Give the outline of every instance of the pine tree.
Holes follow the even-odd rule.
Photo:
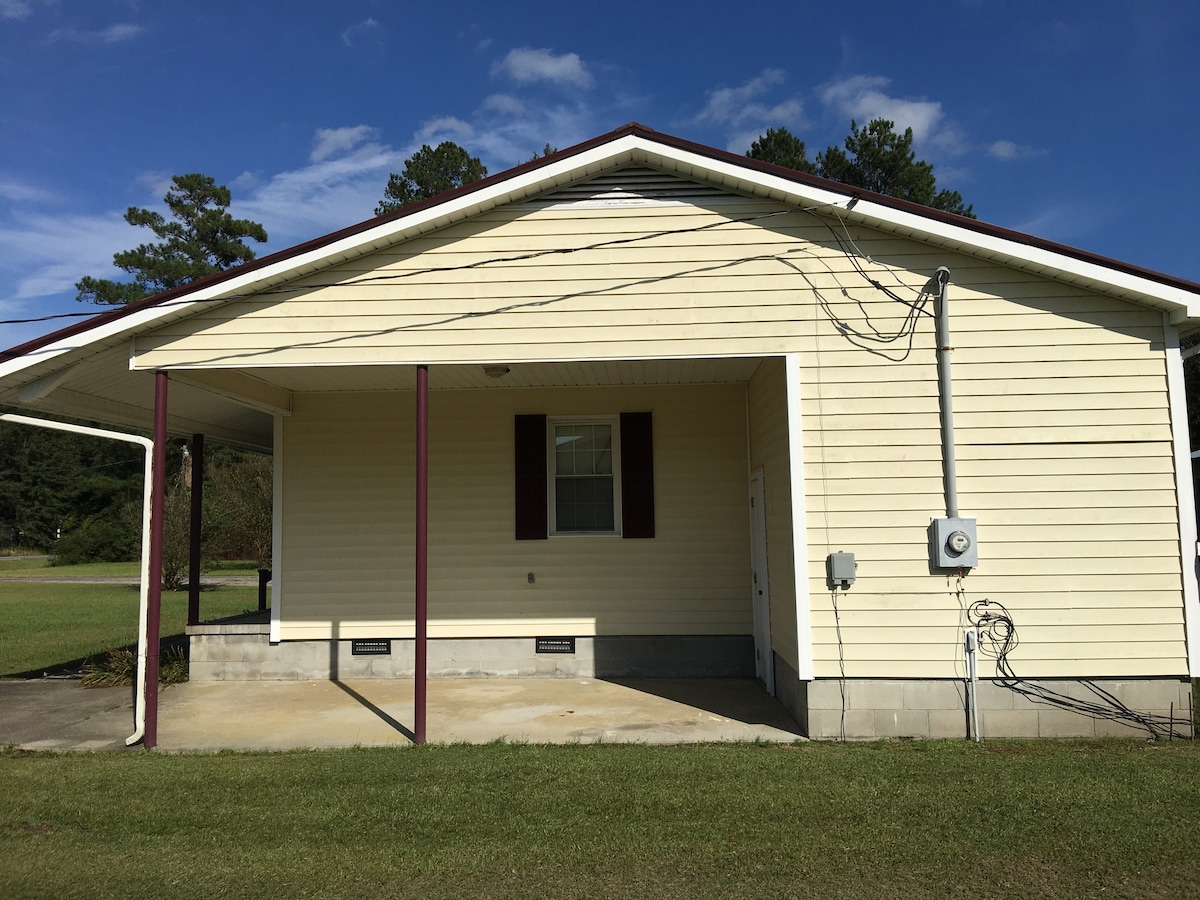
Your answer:
[[[173,219],[147,209],[130,207],[123,218],[132,226],[150,228],[161,241],[114,254],[114,265],[135,276],[131,282],[85,277],[76,283],[78,301],[108,305],[124,305],[158,292],[171,289],[255,258],[255,252],[243,242],[247,237],[265,243],[267,235],[261,224],[249,220],[233,218],[228,209],[232,197],[225,186],[216,185],[213,178],[196,173],[172,176],[173,186],[163,198]]]
[[[375,214],[382,215],[423,199],[427,199],[487,176],[487,170],[478,157],[471,157],[465,149],[452,141],[444,141],[436,149],[426,145],[406,160],[403,174],[390,174],[384,197],[376,207]]]

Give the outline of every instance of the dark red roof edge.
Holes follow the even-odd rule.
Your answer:
[[[134,313],[178,299],[196,291],[312,251],[371,229],[384,222],[403,217],[489,187],[513,177],[571,157],[626,136],[637,136],[666,146],[850,197],[858,197],[883,206],[963,228],[970,231],[1003,239],[1144,278],[1169,286],[1200,293],[1200,284],[1030,235],[793,170],[655,131],[647,126],[633,121],[612,131],[573,146],[527,162],[429,199],[412,203],[385,215],[371,218],[342,229],[122,307],[110,310],[0,352],[0,363],[12,360],[53,343],[85,332]]]

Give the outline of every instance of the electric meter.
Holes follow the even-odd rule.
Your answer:
[[[936,518],[931,521],[929,533],[930,547],[930,563],[936,569],[964,569],[973,568],[978,565],[978,553],[976,533],[976,519],[959,517]]]

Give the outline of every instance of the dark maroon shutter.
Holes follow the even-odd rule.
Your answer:
[[[515,420],[515,535],[517,540],[547,539],[547,502],[548,498],[546,424],[546,415],[516,415]]]
[[[621,413],[620,420],[620,447],[622,494],[622,533],[624,538],[654,538],[655,532],[653,461],[652,418],[649,412]]]

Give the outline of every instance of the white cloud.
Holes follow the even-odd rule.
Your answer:
[[[844,116],[855,119],[861,126],[873,119],[883,118],[894,122],[897,130],[902,132],[907,128],[912,128],[915,141],[919,142],[946,136],[943,111],[940,102],[918,99],[895,98],[882,90],[891,84],[887,77],[858,75],[823,86],[820,92],[822,102]]]
[[[493,74],[503,74],[523,85],[538,81],[548,81],[559,85],[586,89],[592,86],[594,79],[577,53],[568,53],[556,56],[548,49],[518,48],[510,51],[505,58],[493,67]]]
[[[12,181],[0,181],[0,198],[19,203],[57,203],[62,202],[62,198],[46,190],[33,185]]]
[[[707,121],[721,123],[735,123],[745,118],[747,107],[752,99],[757,97],[785,80],[785,73],[779,69],[766,69],[758,76],[735,88],[720,88],[709,92],[708,102],[697,118],[700,121]]]
[[[32,14],[32,4],[26,0],[0,0],[0,19],[22,19],[26,18]]]
[[[63,216],[40,214],[15,216],[12,226],[0,228],[0,269],[15,268],[28,273],[16,281],[14,295],[4,300],[22,300],[72,291],[74,283],[85,274],[104,276],[112,270],[112,254],[133,245],[130,227],[117,212],[94,216]]]
[[[261,179],[242,196],[235,196],[231,208],[234,215],[262,223],[271,239],[271,249],[278,249],[343,228],[371,217],[375,206],[382,197],[389,173],[401,170],[406,153],[373,141],[345,147],[341,155],[332,154],[313,161],[308,165]]]
[[[134,39],[146,30],[143,26],[127,23],[121,23],[96,31],[83,31],[75,29],[55,29],[48,37],[49,42],[63,41],[73,43],[92,45],[110,45]]]
[[[377,142],[379,133],[377,128],[365,125],[330,129],[318,129],[314,138],[314,147],[310,154],[310,161],[315,163],[336,155],[341,155],[367,142]]]
[[[726,146],[732,152],[744,153],[767,128],[785,126],[799,131],[808,125],[802,101],[797,98],[789,98],[773,104],[764,103],[760,98],[785,81],[785,73],[779,69],[768,69],[738,87],[716,89],[709,92],[707,103],[694,121],[730,126],[734,129],[728,138]]]
[[[359,40],[372,34],[378,31],[381,26],[373,17],[370,17],[361,22],[351,26],[344,31],[341,36],[343,44],[348,47],[354,47]]]
[[[987,145],[987,153],[994,158],[1007,161],[1030,158],[1042,155],[1046,152],[1028,145],[1020,145],[1008,140],[999,140]]]
[[[423,124],[414,135],[414,139],[419,143],[434,146],[444,141],[452,141],[459,143],[471,140],[475,133],[473,128],[468,122],[453,116],[445,116],[432,119]]]
[[[526,107],[518,98],[504,94],[493,94],[486,98],[480,108],[481,111],[494,112],[509,115],[520,115],[525,113]]]
[[[256,189],[263,184],[262,172],[252,172],[248,170],[243,172],[227,184],[235,196],[243,193],[247,193]]]
[[[59,0],[0,0],[0,20],[23,20],[32,16],[36,5],[51,6],[56,4]]]

